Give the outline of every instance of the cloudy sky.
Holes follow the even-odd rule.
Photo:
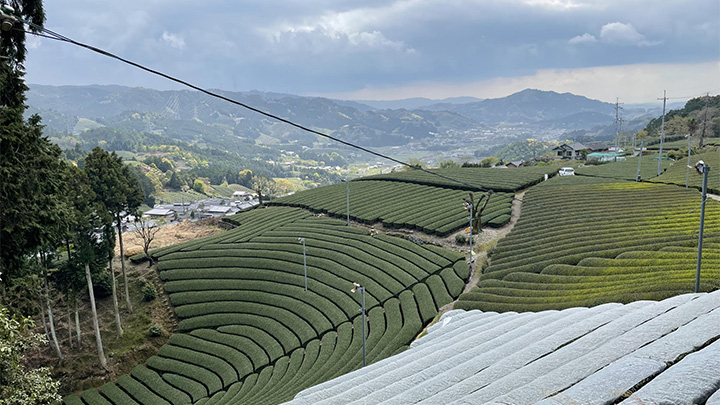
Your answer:
[[[47,28],[204,87],[240,91],[253,90],[354,99],[399,99],[413,97],[439,98],[465,96],[484,98],[501,97],[526,88],[576,93],[604,101],[655,102],[665,89],[674,100],[720,91],[720,2],[716,0],[307,0],[282,1],[260,0],[135,0],[113,1],[83,0],[46,0]],[[27,82],[53,85],[116,84],[164,89],[180,88],[170,82],[73,45],[40,38],[28,38]]]

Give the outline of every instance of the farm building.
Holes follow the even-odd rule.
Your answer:
[[[246,191],[235,191],[232,196],[233,199],[238,199],[251,198],[253,197],[253,193]]]
[[[586,153],[591,152],[606,150],[607,146],[600,142],[594,142],[586,144],[575,142],[570,144],[563,144],[554,148],[553,149],[553,153],[557,158],[566,159],[577,159],[581,158],[582,152]]]
[[[605,162],[618,161],[622,161],[626,160],[622,153],[608,152],[595,152],[587,155],[587,161]]]
[[[173,218],[176,212],[175,210],[166,208],[154,208],[143,213],[143,217],[147,217],[164,218],[169,219]]]
[[[553,147],[553,152],[557,158],[566,159],[576,159],[580,157],[580,151],[587,150],[586,146],[580,143],[575,142],[571,144],[563,144],[554,148]]]
[[[510,168],[521,167],[525,164],[524,160],[516,160],[518,161],[513,161],[506,164],[506,167]]]
[[[233,208],[229,206],[212,206],[207,209],[203,212],[212,216],[221,216],[226,215],[232,212],[233,212]]]

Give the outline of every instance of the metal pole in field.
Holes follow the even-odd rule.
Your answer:
[[[469,204],[469,208],[470,218],[469,222],[470,228],[470,238],[469,242],[470,250],[470,268],[472,271],[473,255],[473,208],[472,204]]]
[[[350,217],[349,198],[349,180],[345,179],[340,181],[346,183],[346,204],[347,222],[347,226],[350,226]]]
[[[297,239],[299,240],[298,241],[302,243],[303,247],[303,255],[304,273],[305,291],[309,290],[308,289],[307,271],[306,252],[306,248],[305,239],[306,238],[302,237]]]
[[[702,200],[701,205],[701,211],[699,232],[698,251],[696,273],[695,290],[694,288],[695,293],[699,293],[701,263],[704,223],[705,206],[707,195],[707,186],[708,174],[710,169],[709,166],[702,161],[699,161],[695,166],[699,173],[703,174]]]
[[[473,223],[472,224],[473,218],[473,207],[472,203],[466,201],[465,206],[465,207],[469,212],[469,229],[470,239],[469,241],[470,247],[469,268],[472,273],[473,248],[473,235],[472,231],[473,231],[472,227]]]
[[[688,159],[686,171],[686,188],[688,188],[689,182],[689,173],[691,161],[691,141],[692,139],[690,135],[687,136],[689,142],[688,145]]]
[[[664,128],[665,114],[666,102],[667,98],[666,95],[666,91],[664,91],[664,95],[662,99],[663,101],[663,110],[661,124],[661,131],[660,146],[658,158],[658,168],[657,175],[659,176],[661,173],[661,168],[662,156],[664,137]]]
[[[365,326],[366,322],[365,303],[365,288],[355,281],[354,284],[355,288],[351,290],[353,293],[357,291],[361,292],[361,301],[362,323],[362,350],[363,368],[366,364],[366,337]]]
[[[644,142],[641,142],[640,150],[639,154],[638,169],[637,168],[636,182],[639,182],[641,179],[640,175],[641,171],[641,165],[642,155],[644,144]]]

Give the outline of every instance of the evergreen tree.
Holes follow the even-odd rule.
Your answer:
[[[110,153],[96,146],[86,158],[85,169],[92,189],[95,194],[95,201],[104,205],[105,209],[112,217],[118,229],[118,239],[120,247],[120,258],[124,283],[126,304],[129,312],[132,312],[132,306],[130,301],[124,254],[122,231],[123,220],[129,215],[135,214],[144,199],[143,191],[138,184],[136,177],[131,174],[129,167],[123,164],[122,159],[114,153]]]
[[[16,22],[13,29],[0,31],[0,114],[0,178],[4,179],[0,183],[0,238],[0,270],[4,275],[5,284],[20,274],[27,254],[38,251],[51,237],[51,233],[57,231],[52,227],[62,219],[62,178],[57,174],[62,173],[61,150],[42,135],[39,115],[33,115],[26,122],[22,116],[27,107],[24,93],[28,90],[23,80],[24,72],[23,64],[26,56],[25,39],[26,34],[21,23]],[[42,26],[45,17],[41,0],[17,0],[12,2],[16,16]],[[37,28],[29,27],[30,31],[37,32]]]
[[[101,367],[107,370],[107,363],[104,353],[100,332],[93,286],[90,264],[95,261],[98,254],[98,243],[95,230],[103,225],[102,216],[109,216],[105,206],[94,201],[95,196],[86,173],[72,166],[71,170],[71,179],[68,183],[68,197],[72,203],[72,210],[68,219],[68,233],[75,244],[75,251],[70,262],[71,269],[78,271],[84,268],[84,274],[90,300],[96,344]],[[77,274],[72,274],[68,276],[76,283]],[[77,321],[77,305],[76,307],[76,323]]]

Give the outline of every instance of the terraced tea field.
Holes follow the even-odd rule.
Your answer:
[[[301,208],[269,207],[238,214],[234,218],[238,228],[219,235],[157,251],[152,254],[159,259],[158,270],[180,321],[178,329],[156,355],[115,382],[64,399],[66,404],[249,404],[274,404],[289,400],[301,390],[358,368],[362,365],[362,318],[360,312],[360,294],[351,292],[355,281],[366,287],[367,329],[367,361],[372,363],[405,349],[437,312],[461,293],[468,270],[462,254],[431,246],[420,246],[407,240],[383,235],[370,236],[366,230],[346,226],[342,220],[314,216]],[[307,292],[305,286],[303,248],[297,238],[306,238]]]
[[[467,191],[395,181],[351,181],[349,186],[350,190],[350,219],[370,224],[381,221],[385,227],[417,229],[429,234],[444,236],[465,226],[469,223],[468,213],[464,208],[462,199],[468,196]],[[345,183],[303,191],[290,196],[271,201],[271,205],[291,206],[305,208],[344,219],[347,214],[347,192]],[[513,193],[497,193],[491,197],[490,202],[486,208],[482,219],[484,226],[499,227],[507,223],[510,219]]]
[[[525,194],[521,217],[510,235],[500,241],[491,256],[491,265],[487,268],[476,288],[461,296],[455,307],[463,309],[481,309],[485,311],[534,311],[596,305],[608,302],[629,302],[645,299],[657,300],[693,291],[698,237],[700,195],[697,190],[659,184],[626,182],[618,183],[605,179],[575,176],[554,179],[532,188]],[[700,291],[710,291],[720,287],[720,204],[711,199],[706,206],[704,253]]]
[[[658,155],[647,155],[643,156],[641,161],[636,157],[627,157],[626,160],[617,162],[609,162],[597,165],[589,165],[575,169],[577,175],[612,178],[622,180],[635,180],[637,176],[638,163],[640,163],[640,173],[641,179],[645,181],[657,177],[657,160],[652,159]],[[661,170],[664,170],[671,166],[671,162],[663,160]]]
[[[691,155],[691,166],[694,166],[700,159],[710,166],[710,171],[708,175],[708,192],[716,193],[720,193],[720,150],[718,150],[695,155]],[[660,176],[651,180],[659,183],[674,184],[685,186],[688,179],[687,160],[683,159],[674,163],[667,171]],[[689,186],[701,190],[702,188],[702,180],[703,176],[698,174],[694,169],[689,169]]]
[[[450,178],[448,179],[418,170],[409,170],[360,178],[356,181],[373,181],[378,180],[410,183],[466,190],[479,188],[490,189],[499,192],[514,192],[529,187],[542,181],[545,174],[552,176],[557,172],[557,168],[544,166],[535,166],[531,167],[507,168],[462,168],[430,169],[429,171]]]

